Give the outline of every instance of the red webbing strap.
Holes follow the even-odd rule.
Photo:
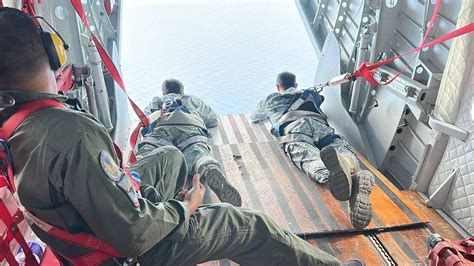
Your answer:
[[[81,2],[80,0],[71,0],[71,3],[77,13],[90,33],[93,41],[105,66],[113,78],[126,94],[129,101],[134,111],[137,115],[140,120],[138,127],[145,127],[149,125],[149,121],[144,113],[138,106],[130,97],[127,93],[125,85],[118,70],[112,60],[103,46],[97,37],[91,29]],[[131,152],[129,161],[133,163],[137,160],[133,152],[135,148],[138,137],[138,134],[134,131],[131,136],[130,140],[131,148],[130,146]]]
[[[9,183],[6,177],[2,174],[0,174],[0,188],[4,187],[8,187],[8,189],[10,189],[9,187]],[[1,158],[0,161],[3,161]]]
[[[44,253],[43,257],[41,261],[41,265],[44,266],[60,266],[61,264],[61,262],[60,262],[63,258],[64,257],[60,255],[49,247],[47,246]]]
[[[0,238],[0,261],[3,261],[5,258],[8,263],[8,265],[16,266],[19,265],[14,256],[10,248],[9,242],[2,238]]]
[[[111,75],[124,92],[126,93],[125,85],[118,70],[112,60],[103,46],[97,37],[91,29],[84,10],[80,0],[71,0],[71,3],[77,13],[90,33],[92,37],[93,41],[96,46],[102,60],[105,66]],[[143,126],[148,126],[149,124],[148,119],[138,106],[127,94],[130,103],[134,111],[139,118]]]
[[[0,205],[0,218],[4,223],[6,227],[6,235],[4,234],[0,239],[0,261],[6,260],[11,265],[18,265],[15,259],[14,255],[11,250],[10,243],[15,237],[13,233],[12,226],[8,226],[11,216],[7,208],[2,199],[0,199]],[[24,217],[18,209],[15,216],[19,218],[13,221],[16,221],[15,226],[22,221]],[[0,181],[2,181],[1,187],[9,187],[8,181],[7,181],[5,176],[1,176]],[[9,216],[6,220],[3,218],[5,214]],[[23,236],[20,234],[21,238]],[[20,230],[15,230],[18,231]]]
[[[39,100],[33,101],[27,103],[22,106],[5,122],[1,128],[0,133],[0,139],[7,141],[12,135],[19,125],[29,116],[33,113],[41,109],[54,107],[65,108],[63,104],[51,99],[43,99]],[[12,192],[16,192],[16,188],[14,182],[14,175],[12,165],[10,162],[7,166],[9,181],[11,186]]]
[[[16,260],[11,250],[8,242],[2,238],[0,238],[0,261],[6,260],[10,266],[17,266],[19,265]]]
[[[111,259],[112,257],[106,254],[97,252],[95,252],[83,256],[77,257],[70,257],[60,256],[62,257],[68,261],[73,265],[82,265],[86,266],[95,265],[100,265],[105,262]]]
[[[58,69],[58,74],[56,78],[56,82],[57,84],[58,90],[62,92],[66,92],[70,90],[73,86],[74,85],[73,74],[73,70],[72,65],[69,65],[64,68],[59,70]]]
[[[63,230],[50,225],[42,221],[32,214],[25,210],[30,220],[47,233],[55,237],[63,240],[86,248],[94,251],[87,255],[75,258],[67,258],[68,260],[90,264],[99,264],[114,257],[119,257],[119,254],[111,247],[94,236],[85,234],[71,234]],[[1,137],[4,140],[8,140],[20,124],[33,113],[42,109],[55,107],[62,108],[67,108],[63,104],[51,99],[43,99],[27,103],[20,107],[4,124],[0,131]],[[8,229],[10,226],[13,221],[6,207],[3,210],[1,205],[0,208],[0,218],[5,221]],[[9,169],[10,187],[14,193],[15,190],[14,177],[10,162],[8,167]],[[23,246],[21,239],[26,245],[26,243],[18,230],[18,232],[20,239],[15,236],[18,242],[24,249],[26,254],[31,251],[27,246]],[[3,184],[9,184],[6,180],[0,183]],[[7,157],[4,155],[0,157]]]
[[[36,17],[35,2],[34,0],[22,0],[22,5],[21,9],[24,13],[29,14],[37,27],[41,26],[40,25],[40,23]],[[40,4],[42,0],[38,0],[38,4]]]
[[[59,228],[54,227],[49,231],[47,233],[57,238],[83,247],[92,250],[108,255],[110,259],[110,257],[120,257],[120,254],[107,244],[95,237],[91,235],[79,233],[80,234],[71,234]]]
[[[372,83],[371,80],[376,81],[371,77],[372,71],[379,67],[387,64],[393,61],[410,53],[419,51],[423,49],[446,41],[454,38],[474,31],[474,22],[451,32],[445,35],[431,41],[413,50],[394,57],[388,59],[383,61],[371,64],[372,63],[363,63],[358,70],[354,73],[353,77],[357,78],[358,77],[362,76],[368,81],[375,85],[380,85],[377,83]],[[386,85],[393,81],[394,77],[386,83],[381,85]],[[401,74],[396,73],[399,74],[395,77],[397,77]]]
[[[18,219],[17,221],[13,220],[13,219],[10,213],[3,200],[4,199],[0,199],[0,218],[5,224],[7,228],[7,236],[5,240],[8,242],[8,250],[10,252],[9,242],[14,238],[22,248],[25,253],[25,259],[26,265],[39,265],[32,253],[20,231],[18,227],[18,223],[22,220]],[[8,251],[5,255],[7,257],[9,257]]]
[[[434,8],[432,16],[428,24],[428,27],[426,32],[420,44],[420,46],[424,44],[432,29],[434,25],[441,4],[441,0],[437,0],[437,1]],[[374,85],[381,85],[383,84],[380,84],[372,78],[373,72],[369,67],[365,65],[365,61],[364,63],[359,69],[362,76],[370,83]],[[387,85],[391,83],[407,69],[409,65],[411,65],[416,58],[418,51],[409,62],[409,63],[404,66],[404,68],[397,72],[390,80],[382,85]],[[383,65],[384,65],[390,62],[392,62],[388,60],[383,60],[386,61]],[[392,57],[394,58],[389,58],[394,60],[398,57]],[[384,63],[382,62],[384,61],[380,62],[378,63]],[[398,58],[402,56],[400,54],[400,56]],[[410,51],[413,52],[415,51]]]
[[[133,150],[135,147],[136,146],[142,125],[139,123],[132,132],[131,136],[130,137],[130,143],[131,149],[130,156],[129,160],[131,164],[135,163],[137,160]]]
[[[110,259],[116,257],[122,257],[113,248],[96,237],[91,235],[82,233],[76,234],[71,234],[66,231],[53,226],[43,221],[29,212],[25,208],[25,212],[29,221],[30,221],[48,234],[58,239],[83,247],[92,251],[92,252],[83,256],[73,257],[61,256],[75,265],[97,265]]]
[[[355,71],[352,77],[357,78],[361,76],[365,79],[370,83],[374,85],[387,85],[393,82],[396,78],[402,74],[411,63],[416,56],[416,54],[409,64],[405,65],[405,67],[394,75],[390,80],[382,84],[380,84],[372,78],[373,70],[377,69],[377,68],[392,62],[411,53],[418,52],[425,48],[441,43],[454,38],[474,31],[474,22],[446,34],[427,43],[425,42],[434,24],[441,4],[441,0],[437,0],[433,13],[426,32],[420,45],[416,48],[412,50],[379,62],[373,63],[364,62],[357,71]]]
[[[70,257],[62,256],[69,260],[101,261],[102,262],[110,259],[114,257],[121,257],[117,251],[116,251],[110,246],[98,238],[94,236],[84,233],[72,234],[62,229],[53,226],[43,221],[25,209],[24,211],[26,216],[28,220],[37,226],[48,234],[54,237],[65,241],[88,249],[92,251],[92,252],[86,255],[78,257]]]
[[[107,15],[111,16],[110,15],[112,14],[113,8],[111,2],[111,0],[104,0],[104,8],[106,11]]]
[[[0,0],[0,7],[4,7],[3,0]]]
[[[39,100],[32,101],[23,105],[5,122],[1,128],[0,135],[0,139],[7,141],[12,135],[19,125],[29,116],[33,113],[42,109],[54,107],[65,108],[64,104],[52,99],[41,99]]]
[[[134,179],[129,171],[123,162],[123,154],[120,148],[117,144],[113,143],[116,153],[118,157],[121,169],[127,174],[134,186],[137,192],[140,191],[140,184]]]

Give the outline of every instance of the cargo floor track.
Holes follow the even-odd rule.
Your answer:
[[[294,166],[281,150],[277,142],[269,133],[269,121],[256,124],[250,122],[249,116],[242,114],[221,116],[219,127],[212,129],[213,137],[209,144],[216,158],[222,162],[227,176],[240,192],[243,199],[243,207],[249,207],[264,211],[279,224],[304,238],[312,244],[332,254],[343,261],[355,258],[363,259],[367,264],[410,265],[424,263],[428,252],[426,241],[428,235],[436,229],[442,230],[446,237],[459,238],[461,237],[432,210],[426,208],[417,194],[409,191],[400,191],[379,172],[363,157],[359,156],[361,167],[369,170],[376,175],[376,184],[371,195],[371,200],[374,211],[373,220],[365,230],[355,230],[351,225],[348,217],[349,207],[347,202],[340,202],[334,199],[326,186],[317,184]],[[234,263],[227,260],[209,262],[205,265],[230,265]],[[217,201],[216,196],[208,196],[208,201]]]

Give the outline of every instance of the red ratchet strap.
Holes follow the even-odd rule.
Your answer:
[[[93,41],[97,48],[103,62],[105,66],[111,75],[124,92],[126,93],[125,85],[118,70],[114,64],[112,60],[105,49],[91,29],[84,10],[80,0],[71,0],[72,5],[83,22],[89,31],[93,39]],[[148,126],[149,124],[148,118],[146,116],[131,98],[127,95],[128,98],[133,109],[139,118],[143,126]]]
[[[420,45],[416,48],[410,51],[406,52],[394,57],[375,63],[369,63],[365,62],[360,66],[358,70],[353,73],[352,78],[357,78],[361,76],[370,83],[374,85],[387,85],[393,82],[397,77],[401,75],[416,57],[416,54],[413,58],[407,65],[388,81],[386,83],[380,84],[372,77],[374,70],[395,60],[405,56],[414,52],[418,52],[425,48],[430,47],[454,38],[474,31],[474,23],[469,24],[431,41],[425,44],[425,42],[431,31],[433,27],[441,4],[441,0],[437,0],[436,4],[434,8],[433,13],[426,32],[424,36]]]

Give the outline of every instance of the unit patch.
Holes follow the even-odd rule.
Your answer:
[[[115,182],[117,182],[120,178],[122,174],[122,173],[110,154],[106,151],[102,150],[100,154],[100,162],[103,170],[108,177]]]
[[[120,180],[117,182],[116,183],[120,188],[124,190],[132,201],[134,206],[138,208],[140,206],[138,200],[138,193],[137,193],[133,184],[130,178],[127,174],[123,173],[121,176]]]
[[[120,169],[113,159],[113,157],[107,152],[104,149],[100,154],[100,161],[102,168],[104,172],[118,187],[124,191],[131,200],[135,208],[139,208],[139,200],[138,202],[139,193],[135,189],[130,177]]]

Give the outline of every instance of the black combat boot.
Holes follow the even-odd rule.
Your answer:
[[[349,200],[350,212],[351,223],[355,228],[360,229],[365,228],[370,222],[372,218],[372,210],[371,203],[369,197],[375,182],[375,178],[371,172],[366,170],[363,170],[358,172],[352,176],[353,182],[352,190],[352,194]]]
[[[237,189],[230,184],[224,174],[217,165],[211,164],[201,165],[198,169],[198,173],[203,177],[205,181],[208,185],[214,192],[220,200],[222,202],[226,202],[234,206],[239,207],[242,205],[242,200],[240,194]]]
[[[324,164],[329,171],[328,186],[332,195],[338,200],[343,201],[348,201],[351,195],[352,181],[351,176],[355,169],[355,163],[352,158],[346,155],[338,153],[333,146],[325,146],[321,151],[321,158]]]

